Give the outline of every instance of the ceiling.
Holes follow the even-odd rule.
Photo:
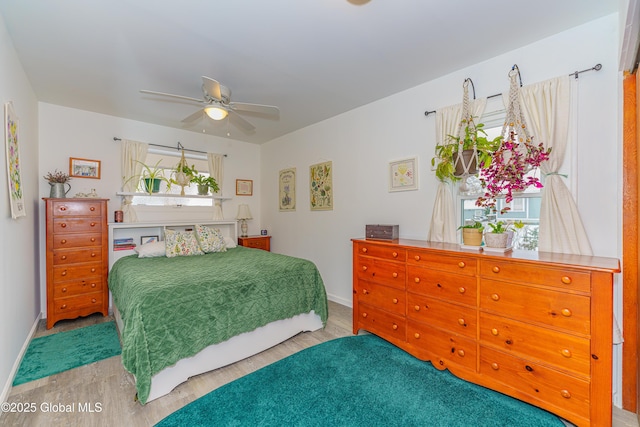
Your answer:
[[[617,12],[619,0],[492,0],[488,1],[454,0],[320,0],[316,1],[288,0],[183,0],[179,2],[151,0],[121,0],[99,1],[75,0],[1,0],[0,12],[38,101],[150,123],[201,132],[259,144],[417,85],[600,17]],[[277,119],[247,113],[242,116],[257,128],[250,134],[225,121],[216,122],[204,117],[187,126],[180,121],[198,110],[197,103],[142,94],[141,89],[171,93],[201,99],[201,75],[213,78],[230,88],[232,101],[276,105],[281,109]]]

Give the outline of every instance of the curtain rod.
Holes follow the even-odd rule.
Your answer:
[[[177,142],[177,146],[176,147],[172,147],[170,146],[151,143],[146,143],[149,145],[159,147],[167,148],[171,149],[182,150],[195,153],[208,154],[208,152],[197,150],[185,148],[180,142]],[[122,139],[118,137],[113,137],[114,142],[115,141],[122,141]],[[227,157],[227,154],[223,154],[224,157]]]
[[[590,68],[580,71],[576,71],[572,73],[569,74],[569,76],[574,76],[575,79],[578,79],[579,74],[590,71],[598,71],[602,69],[602,65],[598,63],[594,67]],[[436,113],[437,109],[432,111],[425,111],[425,116]],[[498,93],[487,97],[487,99],[497,97],[502,95],[502,93]],[[512,70],[518,67],[515,64],[513,68],[512,66]],[[522,80],[520,80],[520,86],[522,86]],[[475,88],[474,90],[474,100],[475,98]],[[518,69],[518,73],[519,75],[519,71]]]

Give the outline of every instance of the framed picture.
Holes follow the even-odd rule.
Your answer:
[[[10,202],[11,217],[15,219],[26,216],[26,209],[22,187],[19,153],[18,119],[13,109],[13,103],[9,102],[5,104],[4,114],[5,136],[5,144]]]
[[[333,196],[332,173],[332,162],[328,161],[310,166],[310,207],[312,211],[317,210],[333,210]]]
[[[249,196],[251,196],[253,191],[253,180],[236,179],[236,195]]]
[[[141,236],[141,245],[157,242],[159,241],[159,236],[157,235],[152,235],[150,236]]]
[[[279,171],[279,211],[295,211],[296,205],[296,168],[290,168]]]
[[[71,177],[86,178],[100,179],[101,169],[101,162],[98,160],[94,160],[78,158],[69,158],[69,174]]]
[[[418,168],[417,157],[403,159],[389,162],[389,191],[393,192],[397,191],[418,190]]]

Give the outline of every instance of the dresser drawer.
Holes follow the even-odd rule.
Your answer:
[[[104,267],[102,262],[96,262],[94,263],[90,263],[78,265],[60,266],[53,266],[53,279],[56,284],[63,281],[78,279],[87,279],[93,277],[102,276]]]
[[[573,335],[562,333],[493,315],[480,313],[480,340],[483,345],[489,345],[507,353],[541,361],[546,365],[554,365],[581,375],[588,376],[590,372],[590,341],[586,338],[581,338]]]
[[[404,317],[381,310],[369,305],[361,304],[357,316],[357,322],[360,328],[367,330],[391,341],[398,342],[402,342],[406,340],[406,322]]]
[[[407,265],[417,265],[435,270],[443,271],[472,276],[476,274],[476,267],[477,263],[476,259],[462,255],[447,255],[413,249],[409,249],[407,253]]]
[[[406,250],[403,248],[396,247],[392,245],[377,245],[372,243],[359,242],[356,246],[357,253],[361,255],[384,259],[405,262],[406,260]]]
[[[62,265],[80,263],[102,261],[102,252],[101,247],[91,247],[87,248],[64,250],[53,250],[53,265]]]
[[[94,220],[88,220],[80,218],[55,218],[53,221],[53,233],[56,234],[77,233],[82,232],[91,232],[100,231],[102,226],[102,221],[98,218]]]
[[[52,201],[52,214],[57,217],[63,216],[67,217],[78,216],[91,216],[100,217],[102,213],[101,210],[102,202],[97,202],[85,201],[81,202],[65,201]]]
[[[98,246],[102,246],[102,238],[100,233],[84,233],[82,234],[71,234],[67,235],[63,234],[54,235],[51,237],[54,249],[71,248],[79,247]]]
[[[95,277],[85,280],[77,280],[55,284],[53,294],[55,299],[70,297],[103,290],[105,286],[101,277]]]
[[[464,304],[475,307],[477,303],[477,279],[472,276],[449,274],[424,268],[417,267],[410,265],[407,268],[407,290],[414,293],[430,296],[445,300]]]
[[[507,386],[526,394],[536,401],[547,402],[559,408],[576,414],[580,417],[589,419],[590,413],[589,382],[536,364],[498,351],[480,346],[480,371],[481,375],[493,378]]]
[[[406,309],[406,304],[405,291],[381,285],[372,282],[360,281],[356,289],[358,301],[361,303],[368,304],[372,306],[404,316]]]
[[[556,269],[534,265],[518,264],[506,261],[496,260],[480,260],[480,272],[482,277],[494,280],[499,280],[510,281],[554,287],[566,290],[585,292],[590,292],[590,273],[576,270]]]
[[[376,258],[358,257],[358,261],[356,267],[359,280],[373,281],[400,289],[405,289],[405,280],[406,276],[405,272],[406,268],[404,263],[385,261]]]
[[[84,309],[95,309],[96,311],[100,311],[104,300],[104,292],[96,292],[94,293],[89,293],[67,298],[54,299],[53,304],[54,314],[62,314]]]
[[[422,324],[409,319],[407,322],[407,342],[413,349],[412,353],[417,355],[421,358],[428,358],[432,360],[433,365],[440,369],[449,368],[451,364],[463,367],[474,372],[476,371],[476,361],[477,355],[476,346],[476,342],[458,335]]]
[[[542,324],[586,335],[590,335],[590,297],[542,289],[533,289],[525,286],[483,279],[480,285],[480,308],[484,311],[488,311],[526,322]]]
[[[477,313],[475,309],[447,303],[442,301],[423,296],[408,293],[407,298],[407,317],[438,328],[448,330],[452,332],[475,340],[477,333]]]

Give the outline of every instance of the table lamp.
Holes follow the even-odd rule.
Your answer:
[[[241,220],[241,237],[247,237],[248,226],[246,220],[253,219],[248,205],[246,204],[240,204],[238,207],[238,211],[236,219]]]

